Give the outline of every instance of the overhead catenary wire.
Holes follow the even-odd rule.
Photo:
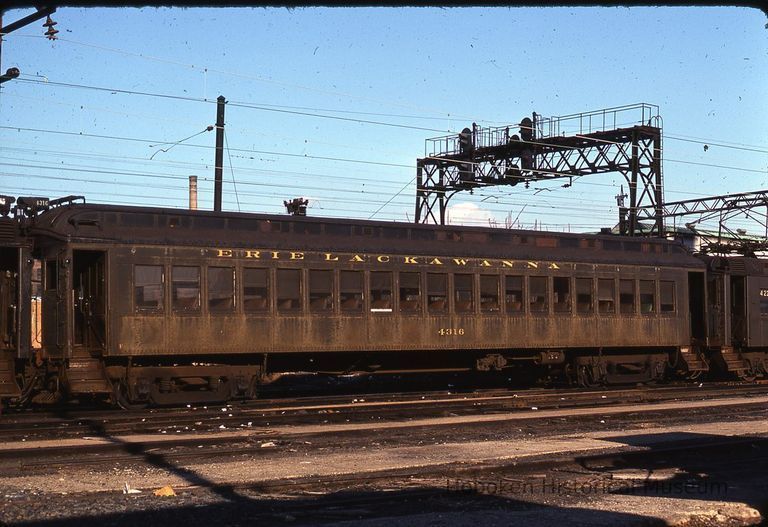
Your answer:
[[[341,158],[335,158],[319,156],[312,156],[305,154],[297,154],[285,152],[272,152],[241,149],[237,149],[241,151],[259,153],[269,155],[286,156],[290,156],[306,158],[322,159],[334,161],[355,162],[368,163],[376,165],[380,165],[384,163],[359,160],[353,160]],[[763,173],[763,171],[748,169],[743,169],[740,167],[731,167],[723,165],[718,165],[680,160],[669,160],[672,162],[689,163],[701,166],[707,166],[717,168],[726,168],[734,170],[744,170],[754,172]],[[551,174],[555,176],[563,177],[572,175],[565,173],[558,173],[551,171],[539,171],[543,173]],[[412,169],[411,165],[401,165],[400,167]],[[616,184],[603,185],[603,186],[616,188]],[[234,168],[231,166],[231,170],[234,172]],[[583,184],[595,184],[585,182]],[[213,147],[204,147],[208,149]],[[387,164],[393,166],[395,164]],[[81,133],[79,135],[85,135]],[[619,144],[615,142],[613,144]],[[231,156],[231,152],[228,154]],[[402,192],[402,190],[397,193]]]
[[[305,154],[238,148],[231,148],[230,151],[258,154],[274,155],[298,158],[302,158],[372,165],[415,169],[414,165],[409,165],[376,161]],[[146,139],[114,136],[57,130],[52,130],[7,126],[0,126],[1,129],[68,135],[69,136],[85,137],[146,143],[158,143],[161,141]],[[681,160],[670,160],[675,162],[715,168],[725,168],[739,171],[763,173],[764,171],[739,167],[735,167]],[[562,177],[572,176],[572,174],[538,169],[531,169],[531,171]],[[208,149],[215,149],[211,145],[188,144],[182,143],[179,146],[186,147]],[[608,185],[591,182],[583,182],[580,184],[615,187],[615,185]],[[464,164],[478,164],[471,162],[467,162]]]
[[[90,165],[65,166],[62,161],[50,166],[41,165],[39,160],[27,160],[29,164],[17,163],[0,163],[8,166],[23,167],[37,169],[65,169],[69,171],[79,171],[109,175],[134,176],[139,176],[155,178],[174,178],[186,181],[187,176],[175,175],[155,171],[149,172],[143,172],[123,170],[106,170],[101,167]],[[244,167],[236,167],[240,170],[268,175],[281,173],[299,177],[319,177],[345,180],[350,178],[337,177],[329,174],[305,173],[264,169],[256,169]],[[399,184],[393,182],[384,184],[370,181],[363,178],[355,178],[355,180],[366,182],[368,188],[382,187],[380,188],[392,187]],[[616,184],[589,182],[584,182],[583,185],[616,188]],[[518,189],[519,194],[532,193],[536,191],[536,187],[529,189]],[[413,178],[403,187],[397,186],[398,190],[395,195],[399,194],[413,182]],[[182,164],[186,169],[190,167],[199,168],[209,166],[205,165]],[[503,190],[499,187],[490,185],[483,188],[488,190],[495,189]],[[478,194],[483,196],[499,199],[496,195]],[[569,198],[554,198],[569,202]],[[12,158],[18,161],[26,161],[18,158]],[[475,191],[479,193],[483,190],[479,188]],[[693,194],[686,191],[685,195]],[[364,193],[371,191],[360,190]],[[291,188],[290,184],[284,187]],[[233,173],[235,167],[231,166]],[[598,204],[597,200],[591,202]],[[583,204],[585,200],[579,200]],[[208,179],[203,177],[202,181]],[[550,195],[549,199],[554,199]]]
[[[103,185],[136,187],[135,183],[128,181],[102,181],[94,179],[64,177],[66,176],[50,176],[31,174],[25,174],[5,171],[0,173],[7,177],[13,177],[59,181],[70,183],[75,181],[92,185]],[[265,187],[281,189],[290,187],[276,183],[265,183],[247,182],[241,183],[254,187]],[[141,185],[145,188],[151,188],[161,190],[175,189],[184,190],[184,186],[161,185],[157,183]],[[387,206],[393,199],[385,200],[382,196],[381,200],[357,198],[358,203],[382,204]],[[559,206],[557,210],[571,210],[575,212],[590,212],[590,209],[574,206]],[[372,194],[360,191],[345,189],[340,189],[339,192],[355,194],[355,193],[368,194],[373,196],[382,195],[382,193]],[[529,204],[533,208],[551,209],[551,205],[541,204]],[[346,203],[349,201],[338,198],[324,198],[324,201]],[[511,201],[505,202],[500,201],[495,205],[514,205],[518,206],[523,204]],[[263,195],[263,191],[257,192],[239,192],[244,195],[259,196]],[[199,192],[203,193],[207,191],[201,188]],[[320,190],[317,188],[306,188],[310,190]],[[183,180],[179,176],[176,180]]]
[[[569,218],[581,218],[591,220],[591,223],[585,224],[596,228],[603,225],[613,223],[613,215],[603,216],[596,216],[595,213],[600,211],[591,210],[593,211],[581,211],[585,214],[570,214]],[[542,208],[538,216],[551,216],[560,217],[560,213],[568,207],[559,207],[555,209],[548,205],[544,204],[535,205],[520,203],[509,203],[515,206],[524,206],[528,205],[535,209]],[[278,198],[282,198],[283,194],[274,193],[272,194],[266,194],[261,191],[259,192],[247,192],[242,194],[249,196],[255,196],[261,198],[272,196]],[[346,206],[349,200],[331,198],[323,201],[336,202]],[[261,207],[265,207],[268,209],[275,209],[275,203],[269,202],[267,203],[257,203]],[[360,214],[360,211],[355,211],[341,207],[334,207],[330,210],[353,212]],[[105,193],[94,189],[91,196],[106,195],[113,195],[115,194]],[[361,200],[365,203],[376,204],[382,203],[381,201]],[[56,179],[69,182],[67,178],[58,177],[49,179]],[[212,192],[201,189],[201,194],[210,193]],[[140,199],[151,199],[150,197],[144,196],[139,196]],[[185,201],[180,197],[175,197],[176,201]],[[122,183],[123,186],[134,186],[129,183]],[[509,209],[498,210],[501,212],[508,213]],[[47,186],[43,188],[48,192],[51,187]],[[172,188],[174,187],[158,186],[158,188]],[[14,174],[2,173],[7,176]],[[19,174],[22,178],[28,176]],[[232,194],[228,190],[225,194]],[[397,219],[400,217],[396,216],[393,218]],[[571,223],[575,223],[572,219]]]
[[[431,128],[379,121],[329,115],[304,111],[283,109],[248,103],[240,103],[228,101],[229,106],[259,110],[268,112],[315,117],[362,124],[367,124],[440,133],[450,132],[450,130]],[[207,103],[216,103],[215,100],[168,94],[164,94],[114,88],[110,88],[78,84],[49,81],[43,81],[27,79],[20,79],[21,82],[40,84],[47,86],[54,86],[85,89],[96,91],[107,92],[114,94],[135,95],[168,99],[188,102]]]
[[[105,46],[82,42],[61,37],[56,40],[61,43],[66,43],[88,47],[125,55],[147,60],[184,67],[204,74],[215,73],[287,87],[348,98],[356,100],[360,100],[393,106],[429,112],[440,116],[445,115],[445,119],[455,119],[472,120],[471,117],[456,115],[439,110],[426,110],[422,108],[392,101],[387,101],[339,91],[315,88],[293,83],[282,82],[256,75],[240,72],[233,72],[205,66],[199,66],[163,58]],[[37,35],[17,34],[13,37],[30,38],[38,38]],[[483,122],[496,123],[500,121],[475,119],[476,122]]]
[[[718,139],[710,139],[694,137],[689,137],[664,133],[664,139],[669,139],[679,141],[706,145],[710,147],[714,146],[739,150],[761,153],[768,153],[768,148],[741,143],[732,143]]]
[[[162,152],[167,152],[175,146],[179,145],[183,142],[202,134],[211,131],[215,128],[209,124],[205,129],[190,136],[180,140],[173,143],[168,142],[160,144],[171,144],[171,146],[166,149],[161,148],[153,153],[149,159],[152,160],[157,153]],[[158,147],[161,145],[154,145],[150,144],[149,147],[151,148]]]
[[[314,113],[308,111],[292,110],[277,106],[244,102],[228,101],[229,106],[267,111],[352,122],[360,124],[367,124],[425,131],[431,131],[437,133],[450,133],[450,130],[436,129],[388,122],[359,119]],[[191,102],[210,103],[215,103],[215,100],[185,96],[120,89],[59,82],[21,79],[21,81],[47,85],[94,90],[115,93],[172,99]],[[685,139],[675,136],[671,136],[668,138],[703,144],[710,144],[724,148],[731,148],[739,150],[752,151],[768,154],[768,150],[729,145],[723,142]],[[584,137],[595,141],[620,145],[618,142],[587,137],[577,133],[576,137]],[[546,144],[537,140],[537,144],[548,146],[559,146]]]
[[[5,93],[4,96],[50,105],[65,106],[82,110],[86,109],[116,115],[149,121],[165,123],[173,123],[188,126],[198,125],[199,120],[187,119],[189,120],[170,119],[165,115],[136,113],[123,110],[115,110],[93,105],[50,100],[22,95],[15,93]],[[308,137],[303,141],[319,146],[329,146],[346,149],[370,152],[374,151],[379,154],[386,153],[390,155],[397,155],[396,153],[383,151],[380,144],[374,147],[322,141],[314,137]],[[237,131],[244,135],[254,135],[287,141],[295,140],[294,136],[281,136],[271,132],[233,127],[230,123],[227,128],[232,132]]]
[[[393,200],[412,184],[414,183],[416,178],[414,177],[396,193],[380,207],[369,216],[368,219],[372,219],[377,214],[385,207],[390,204]]]
[[[167,163],[166,167],[177,169],[185,174],[175,176],[171,173],[154,171],[138,171],[134,169],[112,169],[108,173],[102,165],[66,164],[62,161],[55,162],[51,161],[47,166],[42,164],[47,162],[37,159],[25,159],[17,156],[9,157],[0,155],[0,159],[5,159],[16,161],[14,165],[27,168],[55,170],[60,167],[66,166],[73,170],[87,170],[92,169],[102,173],[116,175],[143,175],[151,178],[157,175],[161,177],[173,177],[186,180],[188,170],[207,170],[211,165],[202,163]],[[342,181],[361,182],[368,188],[389,188],[398,187],[399,183],[380,180],[372,180],[368,178],[358,178],[346,176],[338,176],[331,174],[254,168],[250,167],[236,166],[235,169],[241,172],[245,172],[259,176],[268,176],[285,175],[300,178],[319,178]],[[66,157],[67,153],[57,153],[62,157]],[[203,176],[202,181],[211,179]],[[390,175],[398,177],[395,173]]]
[[[224,131],[223,136],[224,136],[225,146],[228,156],[229,163],[231,174],[234,193],[237,203],[238,211],[240,211],[240,205],[239,196],[237,192],[236,179],[235,181],[234,170],[232,164],[231,156],[230,151],[228,144],[226,131]]]
[[[177,207],[168,204],[166,200],[162,201],[151,201],[156,198],[132,194],[108,193],[94,193],[91,197],[90,203],[98,202],[94,196],[107,196],[111,203],[141,206],[152,206],[170,208],[185,208],[186,199],[182,197],[172,197],[167,201],[175,201],[183,204]],[[260,213],[275,214],[283,214],[282,207],[272,203],[266,204],[259,202],[248,202],[243,204],[260,208]],[[336,207],[329,212],[323,207],[324,212],[323,217],[349,218],[349,214],[359,212],[354,209]],[[579,223],[573,220],[569,225],[595,229],[606,223]],[[377,220],[404,222],[405,218],[401,215],[383,215]],[[466,218],[461,224],[487,225],[487,221],[483,219]],[[28,191],[38,193],[47,189],[43,188],[19,187],[20,191]],[[541,212],[541,216],[561,217],[556,212]],[[119,201],[114,198],[127,198],[132,201]],[[280,198],[280,195],[271,195],[276,198]],[[581,216],[585,219],[592,216]],[[557,225],[557,223],[549,223],[549,225]]]
[[[559,210],[563,211],[564,210],[568,210],[569,208],[573,210],[584,210],[584,207],[559,207]],[[513,202],[512,202],[500,201],[500,204],[519,205]],[[552,200],[553,198],[548,196],[548,200]],[[377,202],[381,204],[381,201]],[[595,218],[591,217],[589,218],[593,219]],[[370,202],[373,203],[377,203],[375,202]],[[66,179],[70,179],[72,178],[68,178]]]
[[[579,224],[573,221],[567,224],[548,223],[549,226],[562,225],[567,225],[586,228],[595,228],[602,223],[594,222],[586,224]],[[115,193],[108,193],[94,192],[93,195],[98,195],[132,197],[145,200],[152,199],[146,196],[117,194]],[[478,221],[470,219],[465,219],[461,224],[485,224],[485,221]],[[282,208],[272,203],[258,205],[263,206],[269,209],[277,209],[278,211]],[[539,215],[548,216],[560,216],[556,212],[550,211],[538,213]],[[351,209],[336,208],[332,209],[345,213],[353,212],[359,212]],[[262,197],[266,195],[262,193],[245,193]],[[612,218],[606,217],[603,223],[610,223]],[[153,203],[153,205],[160,206],[168,206],[164,203]],[[595,220],[594,214],[583,217]],[[210,193],[212,191],[201,189],[202,194]],[[186,201],[182,198],[171,198],[172,200],[181,201]],[[390,216],[394,220],[403,219],[398,216]],[[272,194],[272,196],[281,197],[281,194]],[[734,221],[734,224],[742,225],[741,222]],[[33,190],[45,190],[49,187],[47,187]],[[127,202],[124,204],[135,204],[135,202]],[[347,217],[349,214],[345,214],[339,217]],[[334,215],[326,213],[326,216],[332,216]],[[224,194],[231,194],[227,190]],[[338,200],[343,203],[347,203],[343,200]],[[130,186],[130,183],[126,183],[126,186]],[[18,190],[23,190],[23,188],[18,188]],[[578,217],[574,215],[570,217]],[[537,207],[535,204],[533,207]]]
[[[181,202],[181,205],[169,205],[165,202],[154,201],[150,201],[140,204],[143,206],[160,207],[181,210],[186,209],[186,198],[180,197],[172,197],[171,201]],[[572,222],[568,223],[538,222],[539,228],[564,227],[584,228],[587,229],[594,228],[594,224],[587,224]],[[117,205],[136,205],[135,198],[142,198],[150,200],[155,198],[139,195],[110,193],[110,198],[116,197],[129,198],[131,201],[124,201],[111,199],[110,203]],[[488,226],[488,222],[484,219],[467,219],[461,224],[485,226]],[[403,222],[401,217],[393,216],[387,216],[378,220],[381,221],[389,221],[402,224],[404,223],[413,224],[409,221]],[[36,193],[44,189],[36,187],[19,187],[18,190]],[[346,214],[342,215],[329,214],[323,217],[343,219],[349,218]],[[283,214],[282,207],[273,204],[274,212],[267,214]],[[335,209],[344,212],[355,212],[351,209]],[[523,227],[526,225],[533,225],[533,223],[527,224],[523,223]]]
[[[586,216],[590,219],[594,221],[595,219],[594,215],[590,214],[589,216]],[[599,225],[599,223],[593,223],[590,225],[595,226]],[[606,220],[602,220],[603,224],[607,221]],[[461,222],[463,223],[467,223],[466,220],[465,222]],[[608,221],[606,222],[610,223],[612,222]],[[507,212],[506,210],[503,212]]]
[[[142,95],[147,95],[178,98],[184,100],[196,100],[193,98],[177,96],[172,96],[165,94],[150,94],[146,92],[137,92],[126,90],[119,90],[81,85],[76,85],[64,83],[57,83],[61,85],[81,87],[91,89],[96,89],[114,92],[132,93]],[[740,167],[732,167],[721,165],[717,165],[679,160],[669,160],[674,162],[694,164],[700,166],[711,166],[717,168],[725,168],[739,171]],[[364,122],[368,124],[376,124],[389,126],[408,127],[407,125],[402,125],[394,123],[387,123],[357,120],[345,118],[338,118],[344,120],[349,120],[357,122]],[[337,118],[333,116],[327,116],[316,114],[309,114],[305,112],[288,112],[291,113],[298,113],[302,115],[310,115],[314,117],[320,117]],[[292,155],[287,153],[265,152],[261,152],[270,155]],[[247,108],[266,109],[253,105],[240,105]],[[341,158],[325,158],[321,156],[313,156],[318,159],[339,160]],[[603,140],[602,142],[610,143],[619,145],[619,142]],[[755,172],[763,172],[749,169],[743,169],[743,170]],[[545,144],[538,140],[537,144]],[[301,157],[310,157],[305,154]],[[567,176],[571,174],[563,174],[563,176]],[[34,83],[40,81],[30,81]],[[416,128],[423,129],[421,126]],[[204,102],[213,102],[205,100]]]
[[[260,154],[275,155],[281,155],[294,157],[345,162],[394,167],[414,168],[414,165],[409,165],[376,161],[354,159],[311,155],[307,154],[288,153],[240,148],[231,148],[232,151]],[[145,143],[159,143],[162,141],[137,138],[114,136],[81,132],[75,132],[59,130],[52,130],[12,126],[0,126],[0,129],[56,134],[79,137],[84,137]],[[214,146],[206,145],[187,144],[181,143],[180,146],[208,149],[214,149]]]
[[[33,175],[5,172],[7,176],[40,178],[55,181],[63,181],[70,182],[77,181],[90,184],[96,184],[109,185],[113,184],[130,186],[135,183],[121,181],[116,183],[94,179],[65,177],[61,176],[46,176],[37,174]],[[387,204],[393,201],[392,196],[382,202],[387,195],[382,192],[374,192],[357,189],[340,189],[340,192],[355,195],[382,196],[382,200],[363,200],[359,199],[355,201],[376,204]],[[293,188],[292,186],[273,182],[241,182],[241,184],[252,187],[286,189]],[[186,177],[163,175],[159,178],[157,174],[134,174],[138,177],[145,177],[152,180],[164,178],[186,183]],[[564,211],[571,210],[575,212],[589,211],[595,209],[582,206],[559,205],[558,210]],[[119,172],[92,170],[81,170],[67,167],[68,170],[75,172],[82,172],[119,174]],[[495,205],[520,205],[520,203],[498,199]],[[164,189],[173,188],[165,185],[149,184],[142,184],[146,188],[160,188]],[[307,190],[320,190],[322,188],[301,186],[301,188]],[[552,208],[547,204],[537,205],[533,203],[532,207]],[[406,197],[406,201],[398,203],[402,205],[411,204],[410,199]],[[15,164],[0,163],[0,166],[5,165],[15,166]],[[557,199],[548,196],[548,202]],[[479,192],[477,196],[484,196]],[[334,201],[330,197],[327,201]],[[568,202],[567,198],[561,199]],[[60,169],[62,167],[54,167]],[[410,185],[410,181],[406,186]]]
[[[108,185],[113,184],[108,181],[104,181],[80,178],[48,176],[38,175],[32,177],[71,182],[75,181],[86,182],[92,184],[104,184]],[[293,188],[289,185],[271,183],[267,184],[259,182],[244,182],[245,185],[262,187],[267,186],[275,188]],[[362,190],[349,189],[344,192],[356,193],[373,196],[387,196],[381,191],[374,192]],[[580,211],[589,209],[582,200],[581,206],[559,206],[559,210],[569,210]],[[162,179],[163,178],[186,182],[186,176],[177,176],[161,175]],[[488,196],[496,199],[496,205],[516,205],[516,203],[499,199],[495,196]],[[139,177],[145,177],[153,180],[158,179],[157,174],[153,174],[141,173],[143,174],[134,174]],[[175,188],[164,185],[146,184],[141,185],[145,188]],[[386,205],[392,202],[394,197],[391,197],[382,203]],[[374,204],[381,204],[381,201],[371,200],[365,201]],[[81,172],[84,170],[68,167],[70,171]],[[406,202],[399,202],[398,205],[405,205],[409,203],[411,199],[407,198]],[[598,207],[603,204],[594,201],[594,207]],[[97,170],[92,170],[91,173],[100,173],[105,171]],[[558,199],[550,196],[547,201],[552,201]],[[403,189],[409,187],[412,181],[404,186]],[[561,198],[562,201],[571,201],[567,198]],[[129,185],[133,184],[124,182],[119,184]],[[58,169],[62,167],[58,166],[50,169]],[[16,166],[16,164],[8,164],[12,166]],[[305,190],[308,187],[300,187]],[[478,193],[478,197],[484,195]],[[0,166],[5,165],[0,162]]]
[[[711,139],[673,135],[664,133],[662,138],[704,145],[710,147],[714,146],[758,153],[768,153],[768,149],[742,143],[731,143],[717,139]],[[359,112],[331,109],[322,109],[307,107],[294,107],[282,105],[273,105],[261,103],[257,106],[291,109],[308,110],[395,117],[425,119],[443,119],[441,118],[431,118],[420,116],[413,116],[393,114],[379,114],[371,112]],[[159,116],[155,114],[138,114],[112,110],[107,108],[91,107],[96,110],[109,113],[167,122],[184,123],[189,124],[193,121],[182,121]],[[43,102],[48,105],[53,104],[83,108],[83,105],[56,101],[45,100],[13,93],[6,93],[5,97],[14,97],[32,101]],[[319,141],[314,138],[308,141],[314,144],[334,146],[342,148],[351,148],[361,150],[368,150],[357,146]],[[252,134],[274,136],[263,132],[248,130],[247,133]],[[619,143],[591,138],[592,140],[618,144]],[[292,138],[282,137],[287,140]],[[382,151],[378,147],[376,151]]]
[[[242,194],[247,197],[263,198],[267,197],[282,198],[283,194],[277,193],[251,192],[243,192]],[[281,209],[281,205],[277,205],[277,199],[275,202],[251,201],[246,201],[245,204],[252,205],[257,205],[260,207],[270,209]],[[130,195],[113,192],[100,191],[95,188],[91,194],[91,202],[94,196],[120,196],[125,197]],[[542,215],[559,216],[556,212],[552,211],[550,207],[543,207]],[[346,208],[339,206],[328,210],[338,211],[355,212],[359,213],[358,210]],[[144,201],[154,199],[152,196],[140,195],[133,195],[132,193],[131,197]],[[346,205],[350,202],[340,199],[327,199],[323,202],[334,202],[342,205]],[[594,219],[594,214],[585,214],[583,215],[573,215],[574,218],[579,217],[586,219]],[[37,187],[35,191],[49,191],[51,187]],[[176,196],[168,199],[184,202],[185,198]],[[200,195],[212,194],[212,191],[201,189]],[[382,201],[377,201],[363,200],[364,203],[378,204]],[[174,187],[159,186],[156,188],[172,188]],[[232,194],[232,191],[225,191],[224,194]],[[130,183],[121,186],[131,187]],[[13,175],[6,172],[2,175]],[[401,218],[403,216],[391,216]],[[20,189],[23,187],[16,187]]]

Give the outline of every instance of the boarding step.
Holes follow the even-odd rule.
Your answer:
[[[699,352],[692,348],[684,347],[680,349],[680,357],[686,366],[684,371],[693,372],[698,372],[709,371],[709,364],[705,361],[703,357]]]
[[[20,389],[16,381],[15,374],[15,361],[11,353],[4,353],[0,352],[0,397],[16,397],[21,394]]]
[[[737,373],[743,372],[750,369],[750,364],[743,358],[741,353],[730,347],[723,347],[720,351],[721,358],[727,371]]]
[[[101,360],[97,358],[85,357],[74,357],[70,359],[65,372],[66,382],[68,389],[71,394],[88,394],[111,393],[112,389],[111,384],[108,380]]]

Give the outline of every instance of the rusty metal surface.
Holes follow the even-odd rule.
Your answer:
[[[482,263],[499,263],[482,259],[478,266],[445,268],[440,271],[480,272],[501,277],[505,272],[525,276],[547,276],[556,272],[558,276],[601,277],[635,277],[675,281],[678,292],[676,312],[647,315],[553,313],[508,314],[502,311],[486,312],[430,314],[423,307],[414,314],[399,313],[396,302],[392,313],[372,312],[366,302],[364,311],[351,315],[342,312],[337,304],[330,312],[314,313],[307,310],[289,314],[278,312],[273,297],[270,311],[257,314],[245,313],[239,300],[231,313],[211,314],[203,306],[197,314],[175,314],[167,304],[161,313],[136,313],[126,287],[116,285],[111,288],[112,333],[119,338],[106,352],[117,355],[209,354],[405,350],[512,349],[563,347],[682,346],[689,342],[688,328],[686,270],[630,266],[579,266],[559,265],[557,270],[530,267],[531,262],[513,262],[512,266],[484,267]],[[269,269],[310,267],[367,270],[405,270],[423,273],[436,267],[428,257],[404,265],[402,256],[392,255],[389,261],[345,262],[322,262],[325,252],[314,255],[303,253],[303,263],[288,258],[260,260],[217,256],[219,252],[196,249],[139,247],[113,248],[115,265],[108,274],[114,284],[131,284],[132,262],[166,265],[222,265],[222,259],[239,274],[244,266],[257,266]]]
[[[434,227],[378,222],[77,204],[54,209],[34,218],[34,233],[43,237],[49,254],[62,250],[109,251],[106,269],[109,315],[105,356],[249,354],[311,352],[413,350],[481,350],[613,347],[675,347],[689,344],[687,270],[704,268],[705,264],[678,245],[661,240],[641,240],[618,237],[479,228]],[[164,286],[165,307],[158,313],[140,313],[133,307],[133,264],[163,265],[167,274],[173,264],[199,266],[204,277],[206,266],[232,266],[239,280],[243,267],[309,269],[344,269],[368,271],[419,271],[425,297],[425,272],[488,274],[503,280],[503,275],[674,280],[677,293],[675,312],[649,315],[589,314],[565,313],[528,313],[480,312],[477,282],[475,277],[474,310],[466,314],[455,313],[453,308],[443,315],[428,314],[424,305],[416,314],[399,314],[396,302],[392,313],[370,312],[372,305],[367,298],[362,313],[350,315],[340,311],[338,282],[333,290],[336,304],[331,312],[309,312],[307,290],[302,291],[304,310],[289,314],[278,312],[274,297],[266,314],[245,313],[240,297],[231,313],[209,313],[205,305],[205,277],[201,281],[202,308],[196,313],[176,313],[170,307],[169,273]],[[367,276],[364,291],[369,292]]]
[[[475,227],[438,227],[405,223],[233,213],[77,204],[48,211],[35,218],[32,232],[55,239],[81,243],[107,243],[199,247],[321,251],[326,250],[378,253],[423,254],[446,256],[506,258],[512,255],[516,258],[597,263],[620,263],[696,267],[702,267],[701,263],[678,244],[662,240],[639,239],[609,235],[576,234]],[[603,247],[578,247],[589,242]]]
[[[98,361],[107,374],[68,375],[80,392],[107,392],[110,381],[129,382],[123,388],[128,399],[174,401],[201,390],[188,380],[169,384],[168,377],[199,376],[211,385],[209,397],[248,395],[256,371],[383,371],[497,369],[525,360],[536,365],[551,353],[555,370],[599,362],[593,373],[578,372],[586,383],[627,373],[609,371],[612,364],[655,378],[662,358],[683,354],[711,359],[731,345],[735,352],[759,354],[728,371],[747,372],[767,369],[768,323],[762,296],[768,297],[768,277],[765,260],[695,256],[674,242],[607,235],[574,234],[301,217],[76,204],[66,205],[20,219],[21,230],[0,247],[14,261],[41,261],[53,283],[42,288],[43,357],[57,368],[71,361]],[[197,268],[196,305],[179,305],[173,299],[175,265]],[[136,265],[161,266],[162,277],[148,297],[137,300]],[[269,280],[268,302],[251,292],[251,304],[245,304],[245,270],[255,268]],[[283,311],[285,295],[278,303],[277,278],[289,276],[302,278],[289,300],[302,306],[295,311]],[[704,348],[691,336],[692,325],[702,344],[716,321],[734,332],[721,332],[722,343]],[[342,271],[355,271],[352,304],[344,300]],[[372,285],[383,273],[390,275],[390,300]],[[634,291],[629,312],[620,286],[631,279]],[[738,285],[743,283],[743,314],[733,311]],[[420,294],[415,301],[406,279],[418,275]],[[604,278],[613,281],[612,301],[601,297]],[[662,293],[674,290],[674,309],[663,308]],[[30,326],[31,305],[20,303]],[[20,284],[30,297],[28,272]],[[331,284],[321,291],[308,289],[310,284]],[[418,300],[418,310],[410,312],[401,309]],[[535,312],[542,295],[546,310]],[[150,297],[160,292],[161,302],[153,304]],[[626,354],[628,368],[616,361]],[[526,289],[514,288],[518,277]],[[231,287],[220,288],[232,275]],[[536,289],[544,277],[545,291]],[[714,291],[720,295],[715,312]]]

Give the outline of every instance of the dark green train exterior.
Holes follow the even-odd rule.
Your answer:
[[[348,372],[352,371],[491,370],[524,365],[550,370],[585,385],[658,379],[670,373],[694,375],[708,370],[713,362],[744,376],[764,373],[768,333],[768,275],[761,260],[745,258],[710,258],[694,256],[678,243],[657,239],[331,219],[66,203],[12,220],[14,235],[3,237],[3,272],[15,272],[18,302],[31,291],[30,276],[17,272],[36,261],[41,270],[42,344],[36,351],[22,333],[2,351],[10,367],[15,367],[19,393],[33,375],[19,372],[44,368],[34,383],[49,391],[52,376],[67,394],[107,394],[129,401],[178,402],[252,396],[258,385],[277,373],[296,371]]]

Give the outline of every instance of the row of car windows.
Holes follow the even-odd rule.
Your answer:
[[[242,311],[249,313],[272,311],[273,298],[278,313],[304,312],[328,313],[337,310],[347,313],[360,313],[367,309],[375,313],[399,312],[406,313],[420,313],[425,307],[428,313],[472,313],[476,312],[537,313],[554,313],[607,314],[622,314],[674,313],[676,301],[674,281],[552,276],[492,275],[486,274],[339,270],[242,268],[238,276],[235,267],[205,267],[206,279],[205,306],[210,313],[233,312],[238,310],[237,299],[242,298]],[[165,267],[161,265],[135,265],[134,270],[134,305],[137,312],[163,312],[166,307]],[[176,312],[200,312],[202,305],[201,268],[196,266],[170,266],[170,308]]]

